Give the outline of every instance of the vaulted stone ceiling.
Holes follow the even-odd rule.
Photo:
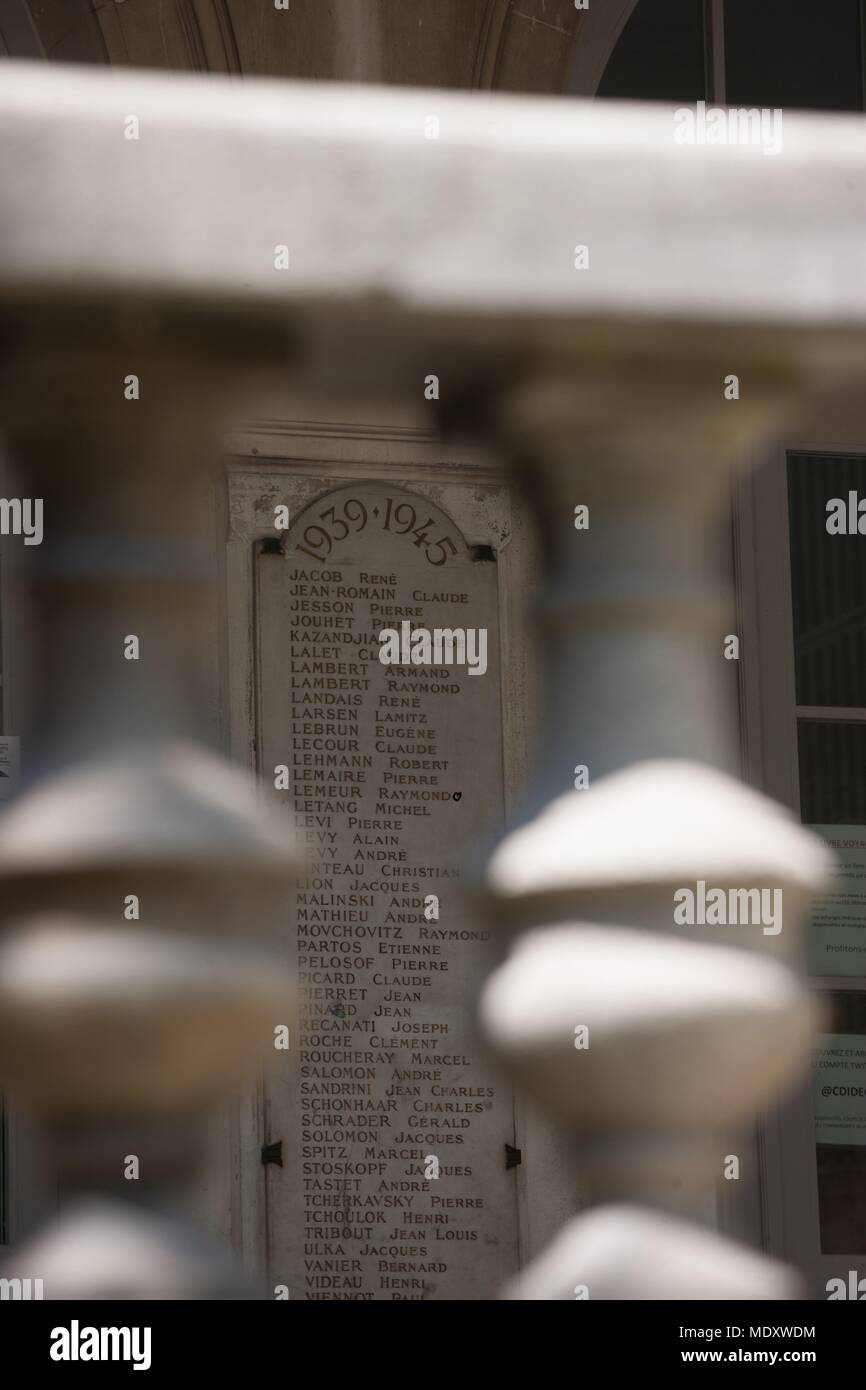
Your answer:
[[[274,0],[0,0],[0,48],[13,56],[43,56],[51,60],[315,79],[361,80],[432,87],[481,88],[547,93],[580,90],[574,79],[576,49],[600,22],[599,9],[577,10],[573,0],[289,0],[289,10],[275,8]],[[601,26],[607,31],[621,28],[633,4],[608,0]]]

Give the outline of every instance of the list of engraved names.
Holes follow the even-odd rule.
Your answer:
[[[281,1211],[272,1272],[296,1299],[489,1298],[514,1269],[516,1240],[515,1176],[505,1170],[505,1144],[513,1139],[512,1099],[508,1085],[495,1078],[474,1035],[475,997],[491,963],[490,933],[462,905],[461,879],[468,851],[503,822],[503,787],[496,562],[490,552],[472,553],[454,519],[423,497],[378,482],[328,491],[295,518],[282,554],[264,554],[258,559],[259,638],[273,654],[262,675],[260,728],[265,764],[288,768],[287,800],[307,855],[306,875],[294,894],[289,922],[303,1003],[299,1030],[269,1101],[272,1132],[283,1136],[283,1169],[269,1173],[269,1202]],[[379,633],[407,622],[415,629],[486,630],[487,668],[472,675],[469,665],[382,665]]]

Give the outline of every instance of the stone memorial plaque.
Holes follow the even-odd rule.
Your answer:
[[[282,1169],[268,1169],[271,1272],[293,1299],[467,1299],[491,1297],[517,1267],[517,1199],[515,1173],[505,1169],[505,1146],[515,1138],[511,1087],[492,1074],[475,1034],[476,990],[491,968],[491,935],[462,905],[461,878],[468,850],[503,824],[503,780],[497,572],[493,551],[472,552],[456,521],[422,496],[377,481],[328,490],[295,516],[282,550],[267,544],[257,558],[256,600],[261,667],[258,717],[261,767],[286,767],[288,786],[283,791],[308,854],[308,874],[293,896],[288,928],[303,994],[302,1019],[268,1092],[269,1134],[282,1140]],[[392,630],[393,665],[380,661],[384,630]]]

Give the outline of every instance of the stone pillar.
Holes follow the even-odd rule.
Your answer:
[[[296,861],[288,829],[263,806],[251,779],[203,745],[213,729],[202,704],[203,662],[212,659],[216,572],[213,503],[222,410],[246,379],[236,362],[255,367],[282,356],[282,335],[258,331],[254,319],[119,302],[66,304],[4,313],[0,379],[4,422],[24,493],[44,502],[44,539],[29,550],[34,679],[33,720],[24,734],[25,785],[0,822],[0,1085],[41,1120],[62,1194],[61,1220],[13,1252],[11,1273],[43,1278],[45,1298],[242,1297],[246,1287],[227,1255],[170,1213],[200,1159],[203,1118],[273,1046],[276,1026],[289,1023],[290,981],[276,962],[272,942]]]
[[[722,363],[693,361],[670,350],[607,371],[576,363],[574,378],[539,377],[509,392],[498,408],[500,442],[520,463],[540,521],[546,570],[537,618],[545,681],[542,745],[525,821],[498,846],[487,867],[484,891],[489,915],[516,935],[509,957],[486,985],[480,1008],[485,1034],[520,1084],[573,1134],[579,1215],[509,1292],[520,1298],[778,1298],[796,1295],[794,1276],[703,1225],[740,1129],[777,1098],[806,1065],[817,1017],[801,972],[801,927],[826,869],[826,851],[785,812],[736,780],[724,637],[734,634],[731,595],[713,560],[712,531],[728,496],[731,461],[793,401],[798,382],[764,373],[750,384],[749,403],[724,400]],[[701,883],[724,896],[725,910],[702,911]],[[748,900],[729,896],[737,890],[754,890]]]

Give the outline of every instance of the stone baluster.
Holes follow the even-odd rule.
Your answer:
[[[287,828],[265,808],[250,778],[204,746],[212,729],[202,698],[215,641],[214,471],[219,462],[219,421],[250,369],[283,356],[283,335],[254,329],[247,314],[231,320],[161,302],[146,306],[108,297],[3,310],[0,380],[4,426],[25,492],[44,501],[44,539],[29,551],[34,694],[32,726],[24,731],[26,783],[0,825],[0,1084],[42,1123],[62,1195],[61,1220],[23,1243],[11,1256],[11,1274],[43,1279],[45,1298],[243,1296],[246,1286],[226,1254],[172,1212],[201,1156],[204,1117],[273,1045],[275,1026],[288,1022],[289,980],[275,953],[273,939],[296,860]]]
[[[724,401],[722,364],[678,356],[673,346],[631,371],[624,360],[617,376],[580,363],[572,378],[540,377],[506,395],[497,411],[502,445],[522,463],[541,525],[547,572],[537,618],[546,686],[537,773],[525,821],[499,844],[487,866],[483,894],[493,920],[517,934],[510,955],[486,985],[480,1008],[486,1034],[519,1083],[573,1134],[577,1205],[587,1208],[524,1273],[509,1295],[522,1298],[775,1298],[796,1296],[793,1274],[707,1228],[706,1219],[738,1129],[753,1121],[804,1069],[817,1018],[800,970],[801,928],[810,901],[826,870],[825,850],[785,812],[735,779],[729,673],[723,649],[733,621],[728,589],[714,561],[712,526],[726,499],[732,458],[792,403],[797,380],[765,374],[750,383],[749,404]],[[705,888],[769,890],[768,904],[782,904],[782,927],[677,922],[674,893]]]

